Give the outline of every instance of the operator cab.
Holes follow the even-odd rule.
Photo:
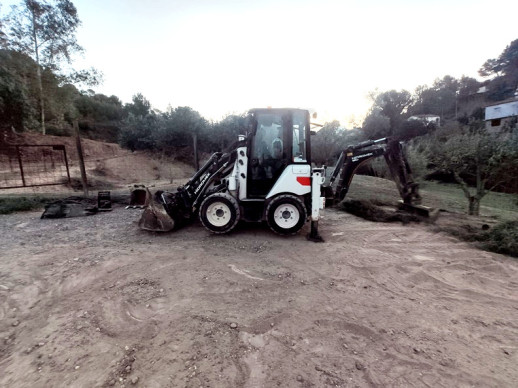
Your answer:
[[[247,191],[249,198],[265,198],[286,167],[293,164],[310,164],[310,145],[308,140],[310,135],[309,111],[300,109],[256,109],[249,112],[252,126],[252,140],[248,146],[249,152]]]

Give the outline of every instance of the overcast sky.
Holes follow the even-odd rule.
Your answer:
[[[487,58],[496,58],[511,41],[518,38],[518,0],[473,1],[451,0],[394,0],[390,1],[372,0],[355,1],[337,0],[267,0],[263,1],[233,0],[74,0],[82,23],[77,39],[86,51],[84,58],[75,62],[78,67],[94,66],[104,73],[104,84],[95,90],[108,95],[114,94],[128,103],[134,93],[141,92],[157,109],[164,110],[169,106],[190,106],[209,119],[219,119],[227,113],[240,113],[254,107],[296,107],[317,109],[321,120],[339,119],[346,127],[351,116],[360,122],[370,105],[366,95],[373,90],[407,89],[412,92],[419,84],[431,85],[434,79],[448,74],[458,78],[464,75],[478,78],[477,71]]]

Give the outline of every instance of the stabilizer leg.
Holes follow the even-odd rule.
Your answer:
[[[307,236],[307,240],[315,242],[324,242],[324,239],[319,235],[318,230],[318,221],[311,221],[311,225],[310,232]]]

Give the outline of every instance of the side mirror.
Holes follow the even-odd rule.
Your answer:
[[[310,135],[312,135],[312,136],[317,134],[317,132],[312,130],[310,131]]]

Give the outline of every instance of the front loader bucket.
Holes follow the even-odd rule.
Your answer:
[[[145,188],[147,193],[146,198],[147,206],[143,212],[139,221],[139,227],[144,230],[158,232],[164,232],[171,231],[175,226],[175,222],[167,213],[163,205],[155,201],[149,190],[150,189]]]

